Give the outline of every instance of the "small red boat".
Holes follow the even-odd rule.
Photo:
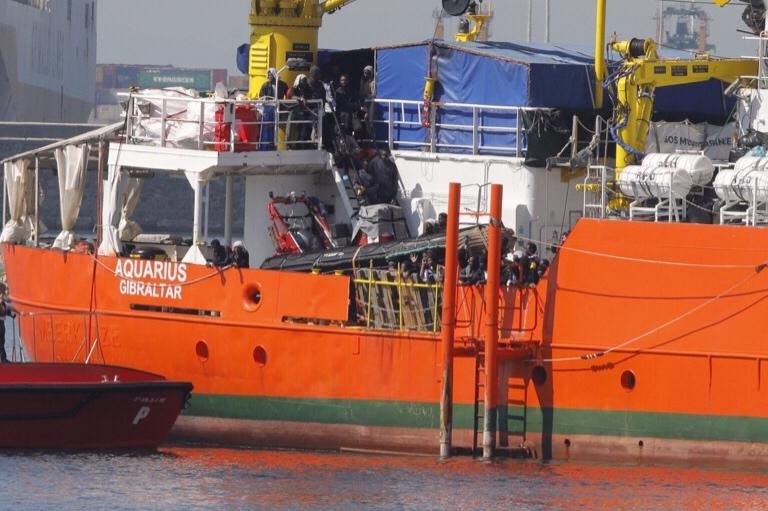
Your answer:
[[[161,375],[115,366],[57,363],[0,364],[0,448],[83,449],[155,449],[166,437],[189,398],[192,387],[191,383],[166,381]]]

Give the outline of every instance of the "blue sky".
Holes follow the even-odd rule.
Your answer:
[[[248,40],[249,29],[247,18],[250,0],[130,0],[98,0],[98,62],[150,64],[170,64],[193,67],[224,67],[234,71],[234,51],[238,45]],[[431,37],[434,31],[433,11],[440,6],[440,0],[358,0],[343,9],[325,18],[320,39],[321,47],[343,49],[410,42]],[[594,31],[594,0],[551,0],[551,41],[561,43],[592,44]],[[617,32],[618,38],[653,37],[656,29],[654,17],[658,4],[657,0],[608,0],[608,32]],[[712,18],[710,42],[718,45],[718,54],[735,56],[754,54],[754,43],[746,42],[736,30],[743,28],[740,18],[744,3],[734,0],[732,5],[721,9],[703,5]],[[529,0],[495,0],[496,15],[492,28],[492,38],[502,40],[525,40]],[[544,40],[544,0],[534,0],[533,40]]]

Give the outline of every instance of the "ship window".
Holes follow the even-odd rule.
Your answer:
[[[622,373],[620,381],[621,381],[621,386],[627,390],[631,390],[635,388],[636,384],[636,376],[631,370],[627,370]]]
[[[67,7],[67,19],[71,24],[72,18],[72,0],[68,0]]]
[[[149,312],[176,314],[198,316],[212,317],[214,318],[221,317],[221,311],[197,309],[185,308],[166,306],[133,303],[129,305],[131,310]]]
[[[203,340],[201,340],[196,343],[195,350],[197,358],[202,362],[206,362],[209,358],[209,349],[207,343]]]
[[[260,366],[265,366],[267,362],[267,354],[266,349],[262,346],[257,346],[253,352],[253,358],[255,363]]]

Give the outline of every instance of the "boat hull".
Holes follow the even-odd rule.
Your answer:
[[[185,404],[191,389],[191,384],[165,381],[153,375],[147,376],[128,369],[98,365],[21,363],[3,365],[0,384],[0,448],[30,449],[154,449],[164,440]]]
[[[768,274],[757,270],[768,244],[768,234],[759,228],[580,221],[539,287],[512,290],[506,298],[502,321],[504,342],[535,343],[534,355],[526,360],[503,360],[500,381],[506,443],[545,458],[606,455],[619,458],[738,459],[750,463],[764,454],[768,441],[768,413],[765,378],[768,352],[759,333],[768,309]],[[106,361],[166,374],[169,378],[193,381],[197,392],[174,433],[191,440],[267,446],[437,452],[442,365],[439,334],[376,330],[347,326],[349,281],[344,277],[188,266],[179,299],[158,296],[153,289],[141,296],[126,290],[117,260],[5,245],[3,254],[13,299],[23,314],[20,323],[26,350],[37,360],[77,360],[90,352]],[[466,350],[455,357],[453,444],[460,449],[471,446],[475,396],[475,360]],[[459,308],[474,327],[483,326],[482,304],[459,299]],[[259,289],[259,304],[251,301],[254,289]],[[137,280],[158,283],[144,273]],[[666,259],[679,265],[653,264]],[[56,286],[36,286],[41,279]],[[459,341],[473,333],[462,330]]]

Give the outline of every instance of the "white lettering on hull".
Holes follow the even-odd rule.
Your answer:
[[[122,295],[129,296],[173,300],[182,300],[182,284],[188,280],[187,265],[183,263],[179,264],[162,261],[157,261],[126,259],[118,259],[114,273],[119,279],[119,291]],[[147,282],[149,280],[160,282]]]

